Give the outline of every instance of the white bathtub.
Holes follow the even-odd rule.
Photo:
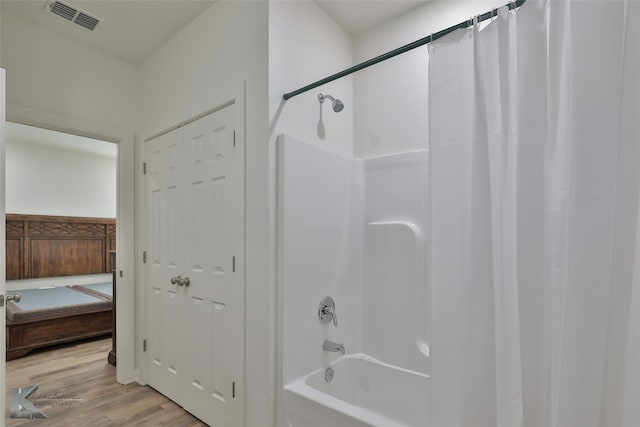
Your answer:
[[[315,371],[290,383],[285,386],[285,411],[287,415],[288,426],[293,427],[427,427],[429,418],[429,376],[424,374],[385,364],[364,354],[345,355],[332,363],[335,374],[332,383],[327,383],[324,378],[324,368]]]

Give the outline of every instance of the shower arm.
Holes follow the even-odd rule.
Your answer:
[[[325,98],[326,99],[330,99],[332,102],[336,100],[335,99],[333,96],[326,94],[319,93],[318,95],[318,99],[320,103],[324,103]]]

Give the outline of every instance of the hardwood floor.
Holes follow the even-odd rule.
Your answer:
[[[25,387],[33,384],[38,385],[38,389],[30,399],[49,419],[6,419],[6,426],[45,426],[49,427],[66,426],[78,427],[85,426],[99,427],[108,426],[181,426],[188,427],[205,425],[173,402],[151,388],[137,384],[121,385],[116,382],[116,369],[107,363],[107,355],[111,348],[111,338],[61,346],[51,350],[34,353],[26,357],[7,362],[7,384],[6,397],[7,412],[10,407],[11,390],[16,387]]]

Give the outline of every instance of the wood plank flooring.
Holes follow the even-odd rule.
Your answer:
[[[205,425],[173,402],[151,388],[135,384],[121,385],[116,382],[116,369],[107,363],[107,355],[111,348],[111,338],[88,341],[59,347],[7,362],[7,385],[6,396],[7,418],[10,406],[11,390],[16,387],[25,387],[35,383],[39,388],[30,399],[48,418],[31,420],[25,419],[6,419],[6,426],[44,426],[48,427],[69,426],[76,427],[89,426],[93,427],[114,426],[151,426],[192,427]],[[59,398],[74,399],[80,400],[59,400]]]

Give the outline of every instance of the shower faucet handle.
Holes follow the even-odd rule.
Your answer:
[[[335,312],[335,308],[331,307],[325,307],[323,310],[323,314],[327,316],[332,320],[335,327],[339,326],[338,325],[337,320],[337,315]]]
[[[335,327],[339,326],[338,325],[337,320],[337,315],[335,311],[335,302],[331,297],[327,296],[321,302],[318,308],[318,317],[321,323],[324,324],[330,323],[332,320]]]

